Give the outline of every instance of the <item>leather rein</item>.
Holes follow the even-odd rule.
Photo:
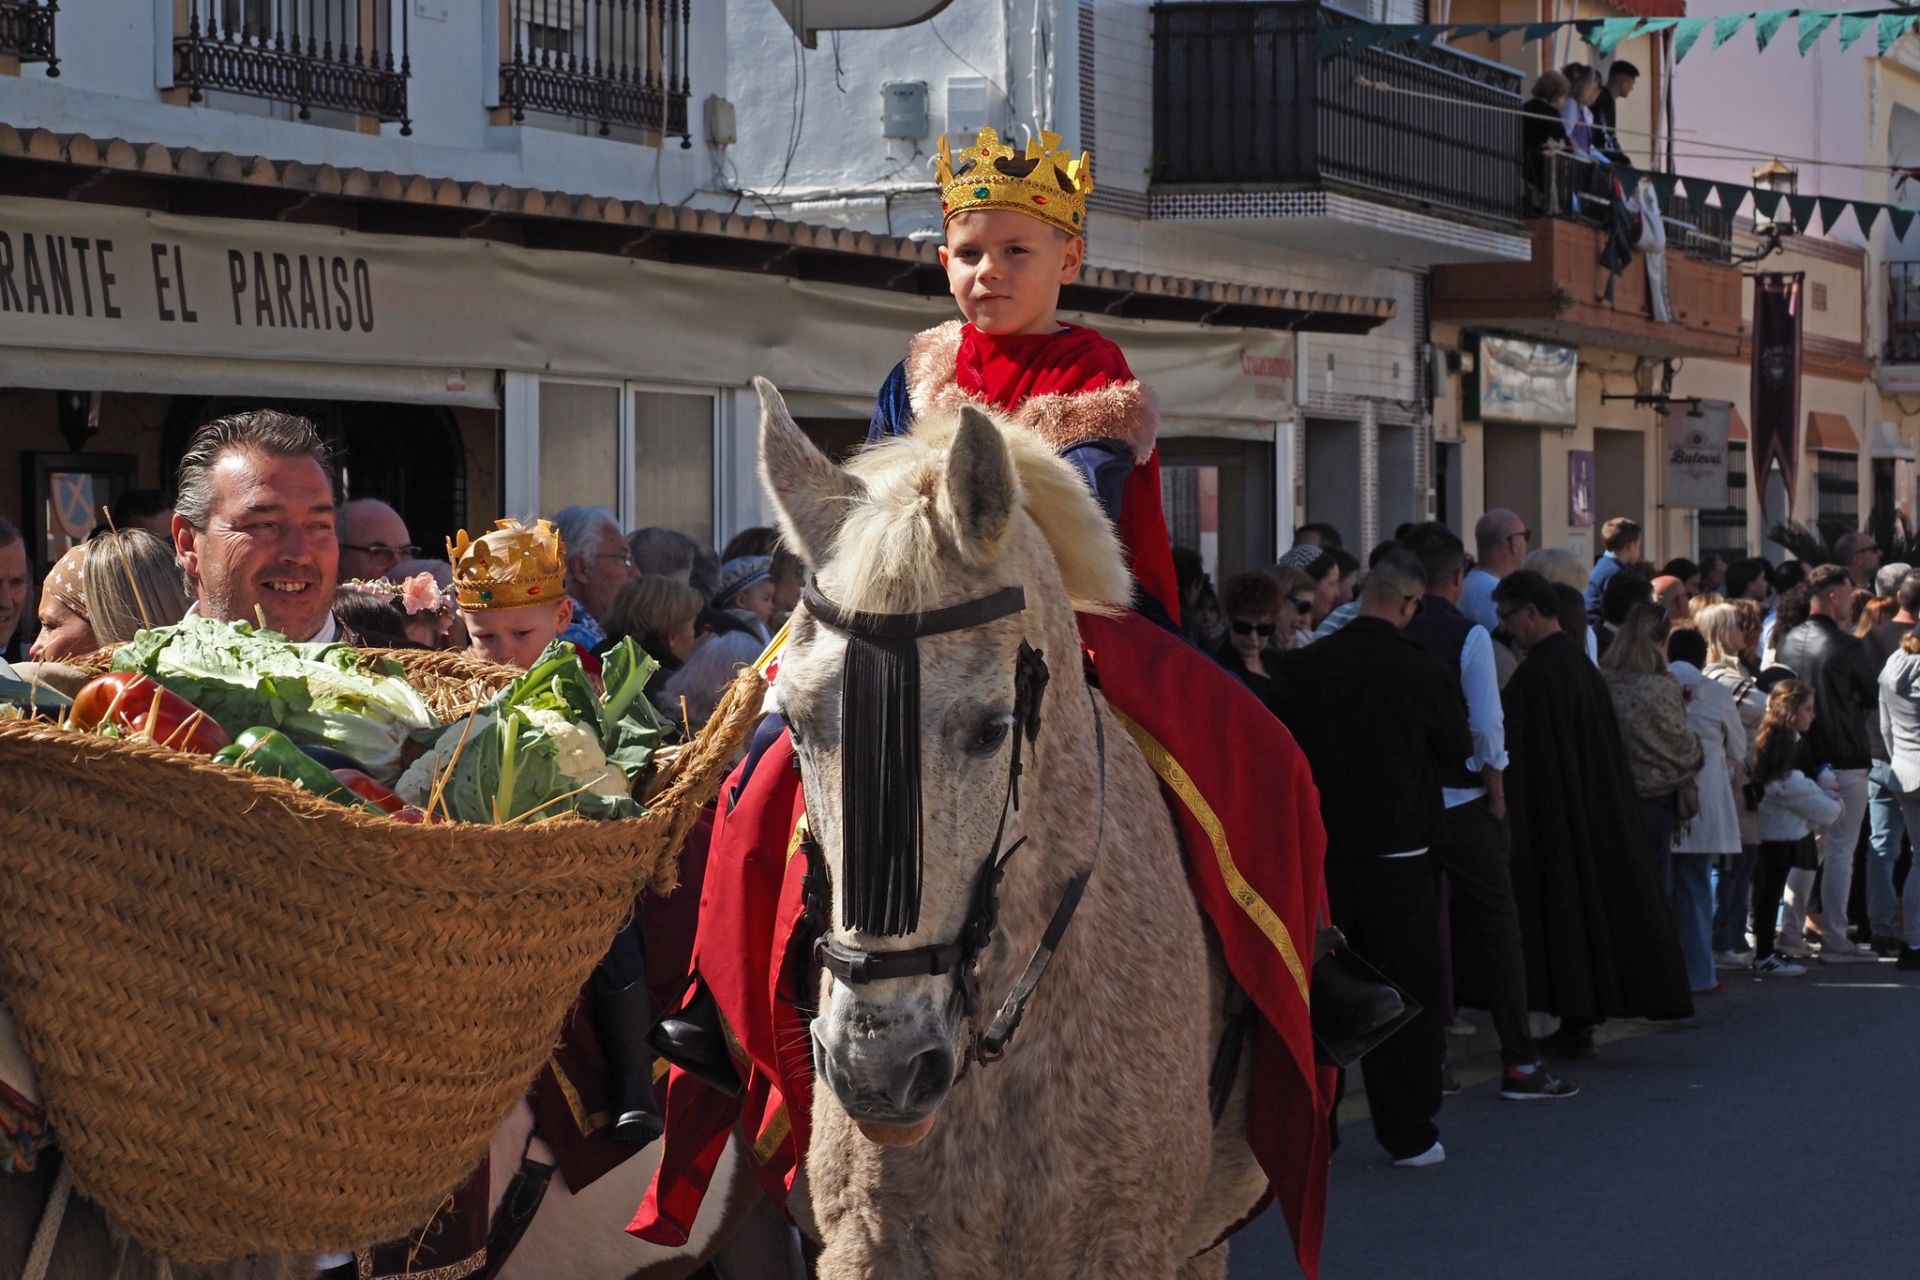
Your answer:
[[[1098,769],[1098,825],[1093,859],[1068,882],[1036,947],[1014,987],[984,1032],[977,1027],[980,996],[976,964],[999,929],[999,888],[1010,859],[1028,840],[1024,834],[1002,850],[1010,815],[1019,812],[1024,745],[1031,746],[1037,738],[1049,675],[1044,656],[1022,640],[1015,664],[1015,693],[1007,783],[992,845],[974,881],[969,913],[957,936],[947,943],[880,951],[843,946],[828,937],[832,919],[830,873],[823,854],[810,832],[801,843],[809,861],[805,887],[806,920],[816,934],[814,956],[837,980],[854,987],[895,978],[954,974],[967,1019],[976,1032],[961,1071],[975,1059],[984,1065],[1003,1056],[1082,899],[1104,844],[1106,793],[1105,728],[1090,685]],[[845,610],[810,585],[803,590],[802,603],[815,621],[858,642],[907,642],[974,628],[1024,612],[1026,605],[1024,589],[1013,585],[968,602],[922,613],[884,614]],[[920,776],[888,781],[919,789]],[[843,688],[842,717],[846,717],[848,691]]]

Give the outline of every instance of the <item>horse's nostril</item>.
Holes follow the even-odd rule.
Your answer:
[[[923,1051],[909,1060],[898,1075],[893,1101],[902,1112],[914,1112],[942,1094],[951,1083],[954,1070],[954,1055],[948,1047],[941,1045]]]

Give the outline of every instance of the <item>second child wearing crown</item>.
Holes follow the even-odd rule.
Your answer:
[[[951,411],[967,400],[993,407],[1039,435],[1082,471],[1117,529],[1139,586],[1158,611],[1177,621],[1178,595],[1160,496],[1155,404],[1150,391],[1135,378],[1119,346],[1089,327],[1062,323],[1057,316],[1061,288],[1076,279],[1085,258],[1086,199],[1092,188],[1089,156],[1061,152],[1059,135],[1045,132],[1020,155],[989,128],[956,156],[941,138],[937,168],[947,240],[939,255],[964,321],[951,321],[917,335],[879,392],[868,439],[907,432],[920,413]]]

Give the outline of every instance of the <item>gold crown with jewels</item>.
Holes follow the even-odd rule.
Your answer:
[[[943,224],[964,211],[1006,209],[1025,213],[1076,237],[1084,234],[1087,196],[1093,189],[1090,155],[1084,152],[1076,157],[1060,148],[1061,135],[1043,131],[1038,139],[1029,139],[1023,156],[1001,139],[993,127],[982,128],[974,142],[954,156],[945,135],[939,138],[936,174],[942,197]]]
[[[460,608],[469,611],[504,610],[565,599],[565,544],[548,520],[542,519],[528,527],[516,519],[497,520],[495,529],[474,540],[462,529],[456,539],[447,540],[449,559],[454,565],[454,588]]]

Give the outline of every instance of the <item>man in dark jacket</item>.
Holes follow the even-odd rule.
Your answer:
[[[1570,1097],[1578,1090],[1545,1070],[1529,1026],[1526,961],[1512,883],[1503,772],[1508,763],[1500,692],[1489,631],[1459,610],[1466,558],[1462,540],[1442,524],[1417,525],[1406,541],[1421,559],[1429,580],[1427,593],[1404,633],[1454,672],[1465,704],[1473,749],[1469,759],[1452,761],[1442,771],[1445,814],[1432,853],[1450,888],[1456,997],[1488,1008],[1501,1045],[1503,1098],[1519,1101]]]
[[[1398,1166],[1421,1166],[1444,1160],[1437,1124],[1444,1050],[1437,1014],[1440,1000],[1437,877],[1429,850],[1441,834],[1443,814],[1441,771],[1465,761],[1474,751],[1456,680],[1444,666],[1401,633],[1426,590],[1426,574],[1417,556],[1394,550],[1380,560],[1366,578],[1359,616],[1346,627],[1276,662],[1273,707],[1297,739],[1312,766],[1328,836],[1326,878],[1331,913],[1355,949],[1403,988],[1422,1009],[1415,1019],[1365,1058],[1362,1067],[1376,1138]]]
[[[1845,963],[1873,960],[1872,950],[1856,946],[1847,936],[1847,908],[1852,881],[1853,857],[1867,808],[1869,774],[1872,762],[1867,723],[1877,716],[1878,679],[1863,642],[1850,634],[1853,585],[1845,566],[1827,565],[1814,570],[1798,590],[1806,592],[1809,617],[1777,642],[1775,665],[1787,667],[1815,693],[1815,721],[1802,742],[1811,774],[1824,767],[1833,770],[1843,808],[1833,825],[1818,836],[1824,912],[1814,920],[1821,930],[1823,963]],[[1805,929],[1815,872],[1797,869],[1789,873],[1785,910],[1776,949],[1792,957],[1809,955]]]
[[[1620,141],[1617,122],[1617,102],[1630,96],[1641,73],[1635,65],[1624,60],[1616,60],[1611,64],[1607,81],[1590,107],[1594,122],[1592,146],[1603,154],[1616,166],[1629,166],[1631,161]]]

